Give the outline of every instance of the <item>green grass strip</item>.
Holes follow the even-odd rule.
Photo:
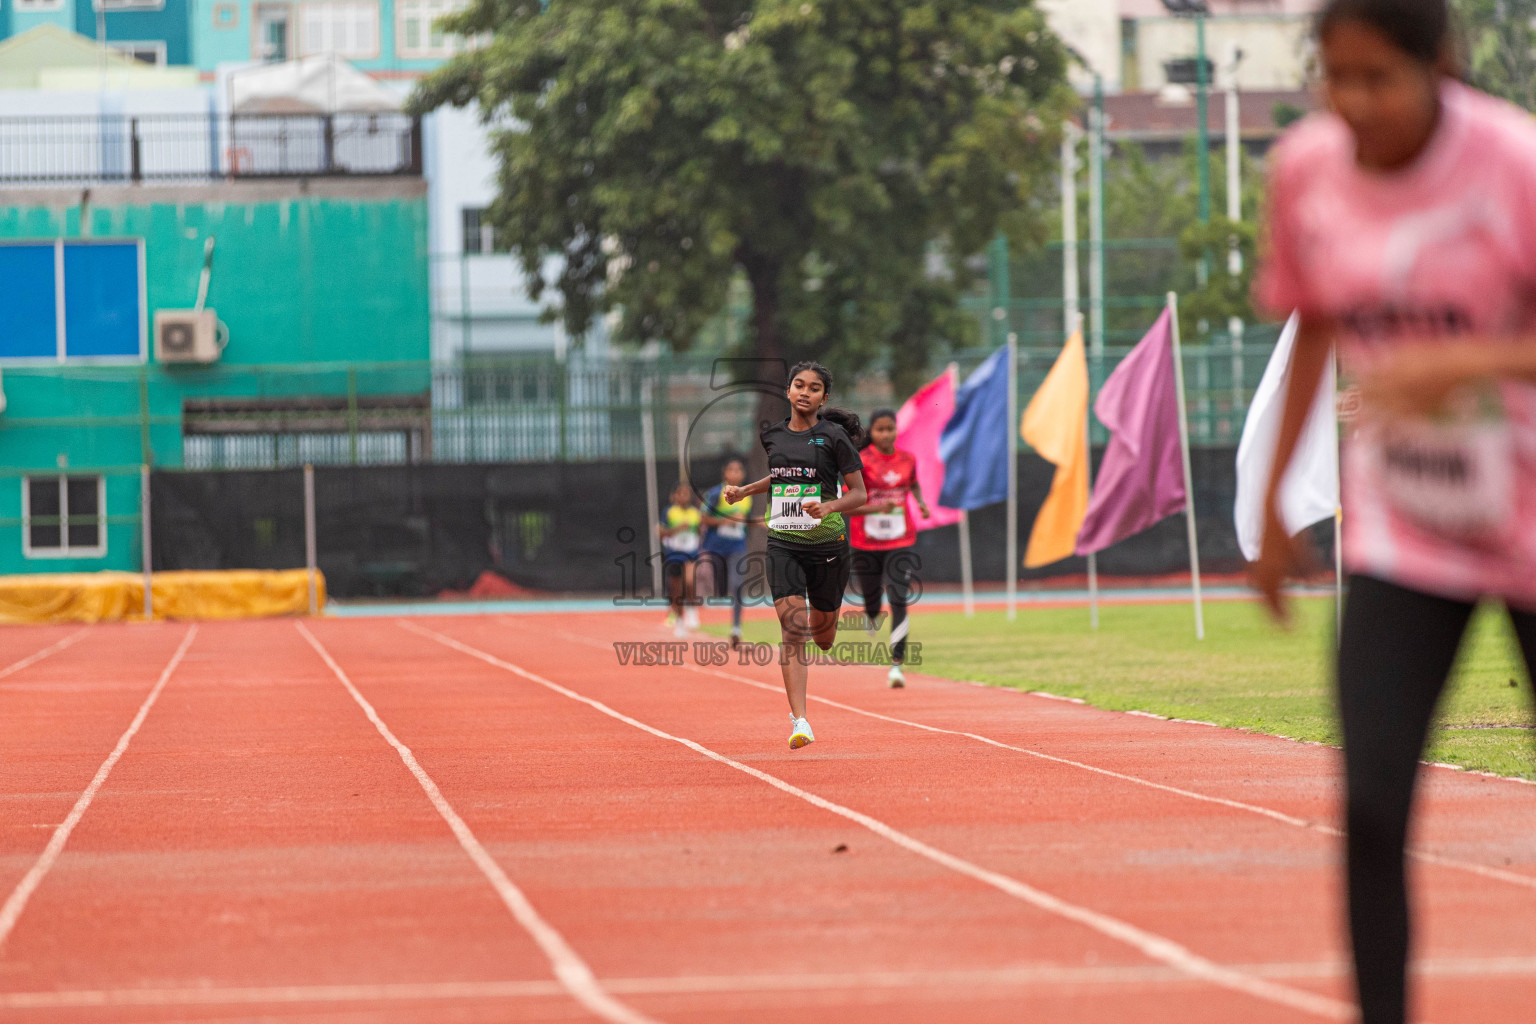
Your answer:
[[[1255,602],[1222,601],[1206,604],[1207,639],[1196,641],[1189,604],[1115,605],[1102,607],[1100,629],[1090,630],[1087,608],[1021,608],[1012,623],[1001,609],[986,608],[967,619],[962,612],[915,607],[910,640],[922,642],[920,673],[1075,698],[1102,709],[1144,712],[1336,745],[1340,739],[1332,698],[1333,603],[1330,598],[1294,601],[1295,621],[1289,632],[1273,625]],[[1536,780],[1536,711],[1507,616],[1496,606],[1478,612],[1465,640],[1424,758],[1472,769]],[[745,640],[777,642],[777,625],[768,621],[747,622]],[[842,630],[839,640],[867,640],[862,630]],[[884,668],[870,667],[872,685],[884,685]],[[707,632],[724,636],[725,629],[711,624]]]

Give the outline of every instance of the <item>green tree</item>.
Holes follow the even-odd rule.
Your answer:
[[[500,191],[488,214],[523,266],[535,301],[546,287],[538,271],[549,253],[563,257],[555,287],[567,331],[579,338],[599,314],[618,310],[618,342],[662,339],[683,350],[724,305],[734,275],[746,278],[752,302],[751,354],[791,360],[811,353],[851,371],[885,350],[905,377],[921,370],[929,344],[963,327],[956,300],[968,282],[964,261],[1001,228],[1021,240],[1044,234],[1037,193],[1052,174],[1061,117],[1069,105],[1065,51],[1031,1],[991,0],[549,0],[476,0],[443,23],[449,30],[488,41],[425,78],[411,99],[414,111],[477,102],[492,131]]]
[[[1460,18],[1470,81],[1481,89],[1532,110],[1536,110],[1536,0],[1456,0],[1455,5]]]
[[[1128,142],[1116,145],[1105,167],[1105,232],[1109,245],[1106,257],[1106,293],[1111,297],[1160,296],[1171,290],[1180,294],[1181,329],[1190,343],[1202,343],[1205,332],[1225,332],[1230,317],[1236,316],[1251,324],[1256,316],[1249,297],[1255,261],[1255,219],[1261,206],[1264,182],[1262,165],[1244,151],[1242,162],[1241,220],[1234,222],[1217,213],[1209,225],[1198,222],[1197,148],[1191,139],[1182,154],[1150,160],[1140,145]],[[1108,308],[1107,330],[1122,337],[1139,335],[1148,325],[1146,308]],[[1226,156],[1223,148],[1209,154],[1213,210],[1225,211],[1227,203]],[[1230,275],[1227,254],[1234,240],[1244,257],[1241,274]],[[1087,190],[1079,187],[1079,231],[1083,232],[1089,217]],[[1114,242],[1128,239],[1150,242],[1164,239],[1169,245],[1121,249]],[[1197,280],[1197,264],[1210,252],[1210,272],[1203,287]],[[1087,281],[1086,248],[1081,279]]]

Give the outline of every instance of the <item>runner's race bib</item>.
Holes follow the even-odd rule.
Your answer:
[[[735,540],[742,539],[746,536],[746,527],[744,523],[733,521],[716,527],[716,535],[722,538]]]
[[[820,521],[805,514],[802,507],[805,501],[819,501],[819,484],[773,483],[771,487],[768,528],[775,530],[790,532],[805,532],[816,528]]]
[[[671,551],[681,553],[693,553],[699,549],[699,534],[695,531],[683,531],[672,535],[666,538],[664,546]]]
[[[1376,448],[1385,495],[1398,513],[1421,528],[1448,539],[1469,542],[1495,542],[1508,536],[1516,517],[1516,457],[1513,433],[1493,394],[1484,393],[1475,413],[1387,424],[1379,429]]]
[[[906,535],[906,516],[904,507],[898,507],[898,509],[890,513],[869,514],[865,516],[865,534],[869,539],[879,541],[889,541],[903,539]]]

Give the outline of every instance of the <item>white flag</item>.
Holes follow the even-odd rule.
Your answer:
[[[1262,544],[1264,496],[1268,485],[1283,414],[1286,380],[1300,320],[1294,313],[1284,328],[1250,406],[1237,453],[1235,524],[1240,548],[1248,562],[1258,559]],[[1333,517],[1339,506],[1338,439],[1335,400],[1336,379],[1334,361],[1330,356],[1292,459],[1279,489],[1279,512],[1289,534],[1293,535],[1321,520]]]

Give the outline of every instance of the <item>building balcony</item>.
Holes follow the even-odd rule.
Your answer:
[[[419,177],[422,173],[422,132],[420,119],[393,112],[340,113],[197,115],[193,114],[0,117],[0,186],[74,185],[104,183],[139,184],[186,184],[195,182],[323,177]]]

